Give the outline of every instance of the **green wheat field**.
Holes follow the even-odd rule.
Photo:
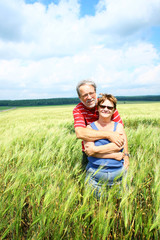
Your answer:
[[[57,239],[88,239],[102,240],[111,239],[160,239],[160,150],[160,103],[159,103],[118,104],[118,110],[123,120],[128,138],[129,149],[131,154],[130,165],[128,172],[127,177],[123,179],[121,187],[116,185],[112,188],[106,191],[105,185],[102,196],[98,201],[94,196],[92,190],[88,188],[86,182],[84,184],[85,174],[81,169],[81,140],[77,140],[74,132],[72,112],[74,106],[61,106],[17,108],[7,111],[0,112],[0,239],[32,239],[36,240]]]

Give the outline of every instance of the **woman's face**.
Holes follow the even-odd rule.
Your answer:
[[[98,107],[99,115],[103,117],[107,117],[107,118],[112,116],[114,112],[115,108],[114,110],[114,104],[110,101],[107,99],[103,102],[102,101]]]

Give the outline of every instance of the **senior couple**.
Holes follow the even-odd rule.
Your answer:
[[[100,96],[97,100],[96,89],[96,85],[93,81],[87,80],[83,81],[79,82],[76,89],[81,102],[75,107],[73,111],[75,132],[77,137],[78,138],[83,140],[82,145],[83,158],[82,161],[82,169],[86,168],[86,179],[90,178],[88,182],[97,192],[101,189],[101,181],[106,181],[108,186],[112,186],[115,178],[119,182],[123,173],[128,169],[129,163],[129,157],[127,140],[125,132],[123,127],[123,123],[121,118],[116,108],[117,101],[115,97],[110,94],[100,94]]]

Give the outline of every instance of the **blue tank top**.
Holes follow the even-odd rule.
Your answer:
[[[89,163],[87,167],[87,170],[89,166],[96,168],[97,168],[101,166],[105,167],[102,169],[106,169],[108,171],[113,171],[118,169],[116,168],[121,168],[123,165],[124,160],[119,161],[115,159],[105,158],[98,158],[94,157],[90,156],[92,157],[88,157]],[[100,139],[95,141],[95,146],[97,146],[104,145],[109,143],[111,142],[107,139]],[[96,126],[94,122],[89,125],[95,130],[99,130]],[[114,130],[112,131],[116,131],[116,130],[118,123],[119,122],[114,122]],[[120,150],[123,151],[123,150],[124,149]]]

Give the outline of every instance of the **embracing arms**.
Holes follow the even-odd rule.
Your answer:
[[[75,130],[76,135],[78,139],[83,139],[83,140],[88,142],[93,141],[93,142],[99,139],[107,139],[113,143],[115,143],[116,146],[121,147],[124,143],[124,139],[123,134],[117,133],[118,132],[104,131],[97,131],[92,129],[88,127],[85,128],[81,127],[76,127]],[[108,147],[109,152],[110,150],[113,147]],[[117,151],[119,150],[118,148]]]
[[[128,147],[127,138],[122,124],[118,124],[117,129],[117,133],[118,133],[123,137],[125,142],[123,146],[118,146],[114,143],[113,142],[108,144],[99,146],[95,146],[95,145],[93,141],[85,141],[85,153],[89,156],[93,156],[99,158],[113,158],[117,160],[118,160],[124,159],[124,165],[127,169],[129,165],[129,157],[124,154],[127,154],[128,152]],[[122,152],[119,151],[123,148],[124,148],[124,151]],[[86,127],[89,129],[90,129],[90,126]],[[98,130],[97,132],[99,132]]]
[[[124,139],[122,135],[121,134],[109,131],[97,131],[90,128],[87,128],[86,125],[89,124],[89,120],[87,120],[87,114],[89,114],[91,115],[90,120],[95,118],[96,111],[95,110],[94,114],[91,112],[85,112],[86,110],[83,105],[77,105],[73,110],[74,123],[75,131],[77,138],[86,141],[95,141],[99,139],[107,139],[112,142],[115,143],[116,143],[117,146],[121,147],[124,143]],[[112,114],[113,119],[117,119],[117,121],[122,122],[122,120],[117,110],[116,110],[113,115]],[[98,116],[97,117],[98,119]]]

